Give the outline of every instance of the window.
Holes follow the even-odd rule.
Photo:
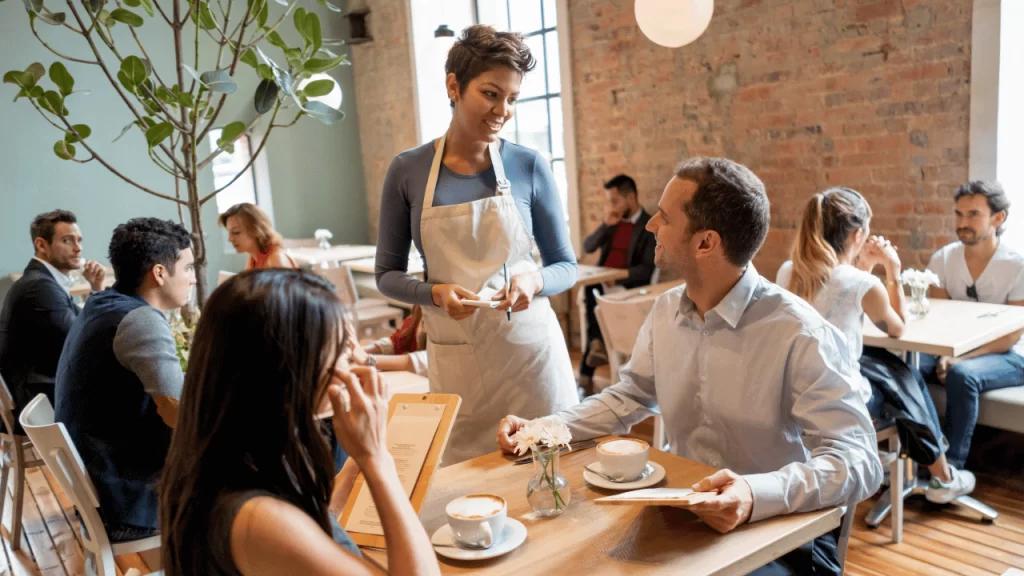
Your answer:
[[[513,121],[505,127],[501,135],[506,139],[537,150],[549,162],[561,195],[564,214],[569,215],[569,202],[561,91],[562,84],[556,4],[556,0],[475,0],[479,22],[502,30],[523,33],[536,61],[536,68],[524,78]]]
[[[251,160],[250,135],[243,135],[234,144],[233,152],[224,151],[213,160],[212,164],[214,183],[214,189],[218,189],[228,184],[238,174],[244,169],[244,173],[215,197],[219,214],[224,212],[234,205],[245,202],[259,205],[256,182],[255,171],[252,165],[245,167]],[[217,142],[221,136],[222,129],[211,129],[208,135],[210,152],[218,150]]]

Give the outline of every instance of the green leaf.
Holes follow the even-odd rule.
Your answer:
[[[311,40],[312,48],[312,54],[316,54],[320,49],[323,43],[321,23],[318,15],[314,13],[308,13],[305,19],[305,26],[307,33]]]
[[[265,79],[261,81],[256,90],[254,98],[254,106],[257,112],[262,115],[269,111],[273,108],[278,96],[279,88],[272,80]]]
[[[306,46],[311,45],[311,40],[308,36],[305,24],[306,10],[300,7],[293,13],[293,24],[296,30],[303,39]]]
[[[234,93],[237,89],[237,85],[226,71],[222,70],[203,72],[200,78],[203,83],[210,91],[228,94]]]
[[[266,35],[266,39],[270,44],[283,50],[287,50],[289,48],[288,46],[281,37],[276,31],[272,31]]]
[[[180,105],[186,108],[193,108],[194,104],[193,94],[187,92],[178,94],[177,98]]]
[[[41,12],[43,8],[43,0],[24,0],[24,4],[27,12],[31,14],[37,14]]]
[[[142,7],[151,18],[155,15],[152,0],[141,0]]]
[[[251,12],[256,15],[257,23],[261,28],[265,26],[267,21],[269,12],[266,0],[249,0],[251,5],[252,5]]]
[[[215,19],[208,3],[200,1],[198,9],[193,10],[193,22],[202,29],[207,30],[215,29],[217,27]]]
[[[254,69],[258,67],[258,61],[255,52],[251,49],[247,49],[240,58],[240,61],[254,68]]]
[[[336,13],[340,13],[341,9],[337,6],[331,3],[326,0],[317,0],[318,3],[331,11]]]
[[[260,64],[257,68],[258,75],[261,79],[266,80],[273,80],[274,76],[272,68],[269,66],[264,64]]]
[[[88,125],[82,124],[77,124],[73,126],[74,132],[68,130],[65,135],[65,142],[69,144],[74,143],[87,138],[91,135],[91,129]],[[77,137],[75,133],[75,132],[77,132]]]
[[[116,21],[121,22],[131,27],[139,27],[143,25],[144,21],[142,17],[126,9],[119,8],[111,12],[110,18]]]
[[[24,90],[30,90],[35,87],[36,81],[35,77],[29,72],[12,70],[6,73],[3,78],[3,82],[14,84],[20,87]]]
[[[153,100],[147,99],[142,101],[143,106],[147,112],[147,113],[155,115],[161,112],[160,108]]]
[[[50,67],[49,72],[49,76],[51,80],[58,88],[63,96],[67,96],[73,92],[74,82],[73,78],[64,65],[60,62],[54,62]]]
[[[167,122],[162,122],[147,129],[145,134],[147,142],[150,148],[157,146],[166,139],[171,136],[174,130],[172,125]]]
[[[156,89],[156,97],[165,103],[174,106],[178,105],[178,99],[171,91],[164,87],[162,85]]]
[[[290,67],[296,69],[302,69],[304,62],[303,54],[301,50],[297,48],[289,48],[285,50],[286,59]]]
[[[116,23],[111,19],[109,11],[102,10],[97,14],[96,18],[100,23],[109,28],[113,27]]]
[[[132,82],[130,77],[122,70],[117,72],[117,77],[120,82],[125,89],[134,94],[137,89],[137,85]]]
[[[308,83],[303,89],[303,91],[307,97],[318,97],[328,95],[334,88],[335,84],[333,80],[329,79],[323,79]]]
[[[85,4],[88,10],[93,14],[97,14],[101,11],[104,4],[105,4],[105,0],[86,0]],[[107,24],[101,20],[101,23]]]
[[[37,15],[38,19],[48,24],[55,26],[62,26],[66,20],[66,14],[63,12],[59,12],[55,13],[40,13]]]
[[[336,67],[345,60],[345,56],[342,55],[335,58],[323,59],[312,58],[306,62],[303,68],[303,72],[307,72],[312,74],[326,72]]]
[[[128,57],[121,63],[120,72],[124,73],[129,83],[136,86],[143,83],[148,78],[150,70],[146,62],[142,59],[133,55]]]
[[[240,136],[245,132],[246,128],[245,123],[238,121],[229,124],[222,129],[221,137],[217,142],[218,147],[225,148],[230,145]]]
[[[136,121],[134,121],[125,126],[120,133],[119,136],[114,139],[113,142],[117,141],[122,137],[134,126],[140,124]]]
[[[199,73],[193,68],[185,64],[182,64],[181,67],[198,82],[202,84],[202,81]]]
[[[56,155],[63,160],[71,160],[75,155],[76,151],[74,146],[62,140],[58,140],[55,144],[53,149]]]
[[[41,79],[46,75],[46,70],[42,64],[37,62],[34,62],[27,67],[25,71],[31,74],[37,83]]]
[[[124,4],[129,7],[139,7],[141,4],[141,0],[124,0]]]
[[[144,129],[148,129],[153,127],[157,125],[157,122],[152,118],[148,116],[144,116],[142,119],[143,124],[139,127],[144,127]]]
[[[308,102],[304,107],[307,113],[321,122],[326,125],[331,125],[341,121],[345,115],[340,111],[320,102]]]
[[[46,91],[43,97],[39,101],[40,106],[44,109],[58,116],[64,116],[67,112],[63,105],[63,98],[55,91]]]
[[[29,98],[37,99],[43,97],[44,93],[43,87],[36,85],[28,93]]]

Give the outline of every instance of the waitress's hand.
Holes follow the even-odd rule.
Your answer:
[[[445,309],[446,313],[454,320],[461,320],[469,317],[475,312],[475,308],[464,306],[460,300],[480,300],[479,296],[456,284],[437,284],[432,287],[431,291],[432,299],[435,305]]]
[[[539,271],[534,271],[516,275],[511,278],[508,287],[503,287],[501,291],[492,297],[492,301],[502,301],[496,308],[502,310],[511,309],[512,313],[528,309],[534,296],[543,289],[543,280]]]
[[[340,444],[363,470],[379,465],[390,457],[385,440],[388,406],[386,384],[374,368],[356,367],[347,372],[336,369],[328,389],[328,396],[334,411],[332,422],[335,434]]]

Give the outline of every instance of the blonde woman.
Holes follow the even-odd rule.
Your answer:
[[[871,208],[859,193],[849,188],[832,188],[811,198],[806,207],[792,256],[779,270],[776,283],[804,299],[845,335],[853,358],[859,361],[862,383],[861,394],[873,418],[896,419],[902,442],[913,459],[927,466],[933,478],[926,496],[933,502],[946,502],[971,492],[975,485],[974,474],[949,466],[945,453],[948,445],[942,436],[937,413],[928,391],[900,359],[885,351],[863,348],[863,320],[865,315],[882,331],[893,337],[900,337],[905,329],[906,309],[903,289],[900,281],[901,261],[894,247],[884,238],[870,235]],[[879,264],[885,269],[885,283],[871,273]]]
[[[249,257],[245,269],[284,268],[299,268],[298,264],[281,248],[281,235],[274,230],[268,215],[256,205],[249,203],[240,203],[231,207],[219,217],[219,223],[228,233],[228,239],[238,253],[248,253]]]

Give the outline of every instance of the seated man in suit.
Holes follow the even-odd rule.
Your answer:
[[[55,418],[65,425],[98,491],[100,514],[112,542],[144,538],[157,533],[159,501],[155,486],[160,477],[177,417],[178,403],[183,386],[183,376],[166,313],[187,303],[195,277],[189,232],[178,224],[153,218],[136,218],[115,228],[108,253],[118,281],[110,288],[90,297],[67,337],[57,372]]]
[[[659,296],[640,331],[630,362],[622,369],[620,382],[558,414],[578,440],[625,432],[653,414],[662,414],[669,452],[720,469],[691,487],[714,495],[689,508],[711,527],[723,533],[765,518],[855,503],[876,492],[883,478],[872,421],[858,392],[860,378],[843,335],[805,301],[761,277],[750,262],[769,232],[769,204],[763,184],[748,168],[722,158],[695,158],[685,161],[667,186],[648,227],[657,236],[656,261],[659,267],[679,274],[686,283]],[[837,528],[771,563],[754,574],[840,574]],[[511,414],[499,424],[497,439],[502,450],[512,449],[511,436],[527,422]]]
[[[604,220],[600,226],[584,240],[584,251],[589,254],[600,249],[598,265],[613,268],[628,269],[629,277],[617,283],[627,289],[649,284],[655,269],[654,259],[655,241],[653,234],[645,229],[650,216],[639,204],[636,183],[632,178],[621,173],[604,184],[607,205]],[[592,291],[596,288],[603,293],[600,286],[586,288],[584,296],[586,305],[587,333],[583,339],[585,348],[580,368],[580,385],[586,395],[592,394],[592,378],[595,368],[607,362],[607,356],[599,326],[594,311],[597,303]],[[612,375],[613,380],[618,376]]]
[[[68,332],[80,311],[69,293],[72,282],[68,275],[71,271],[81,269],[94,292],[101,290],[105,274],[103,267],[95,261],[82,261],[82,236],[74,213],[64,210],[55,210],[37,216],[29,228],[35,251],[22,276],[9,291],[0,312],[0,374],[9,387],[15,403],[15,421],[19,410],[38,394],[45,393],[52,403],[54,399],[54,384],[58,361]]]

